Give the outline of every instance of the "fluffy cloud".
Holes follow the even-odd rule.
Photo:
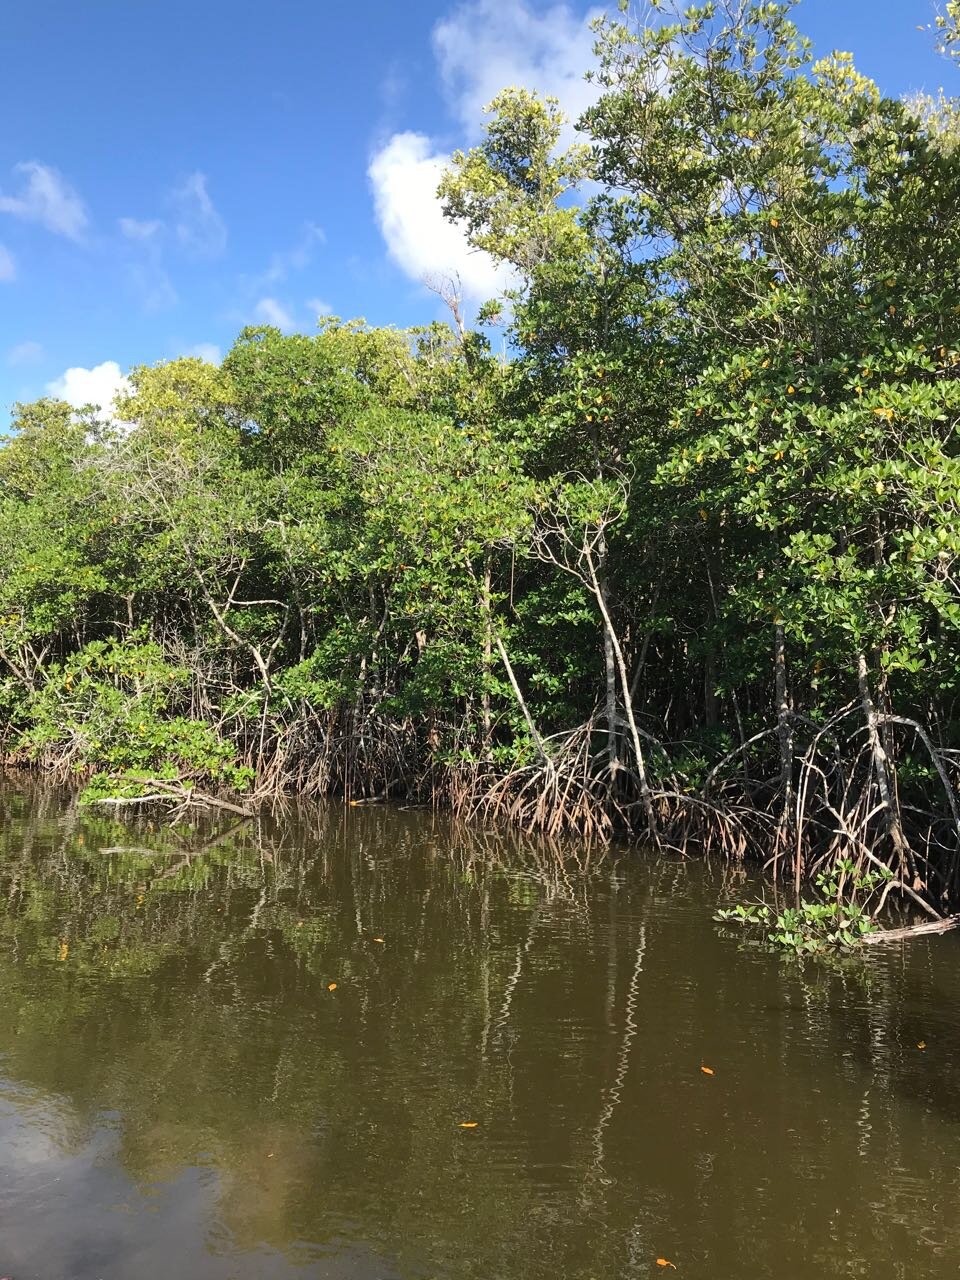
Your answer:
[[[60,377],[47,384],[46,390],[49,395],[65,401],[75,408],[80,408],[93,404],[98,410],[97,416],[104,421],[112,419],[115,397],[130,392],[130,382],[122,373],[116,361],[106,361],[92,368],[76,367],[68,368]]]
[[[596,98],[596,87],[583,79],[585,71],[594,63],[593,48],[595,38],[589,25],[603,10],[593,9],[581,16],[562,3],[537,13],[526,3],[503,4],[500,0],[471,0],[458,6],[450,16],[438,22],[433,33],[433,44],[445,92],[452,109],[470,138],[478,135],[483,125],[483,108],[506,86],[522,87],[559,98],[562,108],[574,120]]]
[[[427,137],[412,131],[394,135],[372,159],[368,172],[373,189],[377,221],[391,257],[409,277],[421,281],[443,276],[458,277],[464,294],[473,301],[484,300],[500,292],[508,283],[509,275],[486,254],[472,249],[461,230],[445,219],[435,192],[449,157],[435,151]]]
[[[80,240],[88,224],[88,217],[83,201],[56,169],[36,162],[27,162],[15,166],[14,172],[22,177],[21,189],[17,195],[0,195],[0,211],[42,225],[48,230],[74,240]]]
[[[16,264],[13,255],[2,245],[0,245],[0,283],[7,283],[13,281],[16,276]]]
[[[333,307],[323,299],[317,298],[306,299],[306,307],[317,317],[333,315]]]
[[[9,349],[6,355],[6,363],[11,366],[16,367],[37,363],[44,357],[44,348],[39,342],[28,340],[15,345]]]
[[[591,21],[603,11],[596,9],[580,14],[562,3],[538,12],[523,0],[504,5],[501,0],[465,0],[433,28],[433,45],[439,73],[450,108],[469,141],[475,141],[483,129],[483,109],[504,87],[519,86],[557,97],[573,121],[596,97],[596,87],[582,78],[594,60]],[[509,273],[484,254],[471,250],[461,232],[444,219],[435,191],[450,156],[423,134],[406,132],[394,134],[374,155],[368,171],[373,190],[377,220],[391,258],[413,279],[459,276],[462,293],[473,303],[496,295],[511,283]],[[565,146],[575,139],[571,123],[562,141]]]
[[[207,177],[196,171],[171,193],[170,199],[175,218],[174,233],[179,244],[189,252],[198,257],[217,257],[225,251],[227,240],[227,229],[207,190]]]
[[[294,319],[288,310],[274,297],[264,297],[257,302],[254,311],[255,318],[261,323],[273,326],[285,332],[292,332],[296,326]]]

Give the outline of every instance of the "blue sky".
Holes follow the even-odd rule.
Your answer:
[[[497,283],[491,263],[467,252],[455,232],[441,224],[432,195],[445,155],[478,139],[482,104],[507,82],[557,93],[574,113],[589,97],[580,75],[589,58],[591,5],[523,0],[368,0],[364,5],[332,0],[132,0],[6,1],[2,34],[0,169],[0,424],[13,401],[56,391],[75,401],[106,399],[129,366],[192,352],[217,358],[245,323],[263,321],[311,332],[321,311],[405,326],[436,316],[438,301],[422,284],[424,275],[458,269],[469,302],[488,295]],[[958,74],[934,53],[932,37],[916,29],[933,18],[933,0],[802,0],[797,19],[821,50],[852,49],[859,67],[891,94],[956,87]]]

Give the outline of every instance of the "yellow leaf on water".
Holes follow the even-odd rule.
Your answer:
[[[715,1075],[714,1070],[710,1067],[702,1064],[700,1069],[702,1073],[706,1075],[711,1076]]]
[[[917,1047],[920,1050],[925,1050],[926,1046],[925,1040],[918,1042]]]
[[[327,989],[330,993],[337,989],[338,984],[336,982],[332,982],[328,984]]]
[[[672,1262],[664,1258],[657,1258],[656,1263],[657,1267],[666,1268],[668,1267],[677,1270],[676,1265]]]
[[[69,945],[66,941],[60,943],[58,953],[58,958],[61,962],[66,960],[69,952]]]
[[[472,1129],[478,1127],[478,1122],[461,1122],[459,1127],[466,1129]]]
[[[385,939],[381,937],[376,937],[372,940],[376,943],[383,944],[385,941]]]

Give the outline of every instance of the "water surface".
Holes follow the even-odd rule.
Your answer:
[[[710,923],[718,898],[755,891],[730,869],[615,852],[556,851],[503,834],[466,830],[426,812],[303,807],[258,823],[168,827],[80,810],[64,792],[9,785],[0,793],[0,1274],[20,1280],[315,1280],[606,1280],[674,1273],[720,1280],[730,1277],[955,1277],[960,1271],[960,940],[947,936],[882,950],[839,968],[789,963]]]

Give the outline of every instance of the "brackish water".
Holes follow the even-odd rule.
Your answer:
[[[960,941],[950,935],[874,952],[838,968],[784,961],[711,923],[718,899],[755,891],[725,868],[620,853],[564,854],[502,834],[462,829],[425,812],[303,807],[259,823],[170,828],[80,810],[64,792],[8,786],[0,791],[0,1275],[29,1280],[601,1280],[662,1275],[709,1277],[931,1279],[960,1273]]]

